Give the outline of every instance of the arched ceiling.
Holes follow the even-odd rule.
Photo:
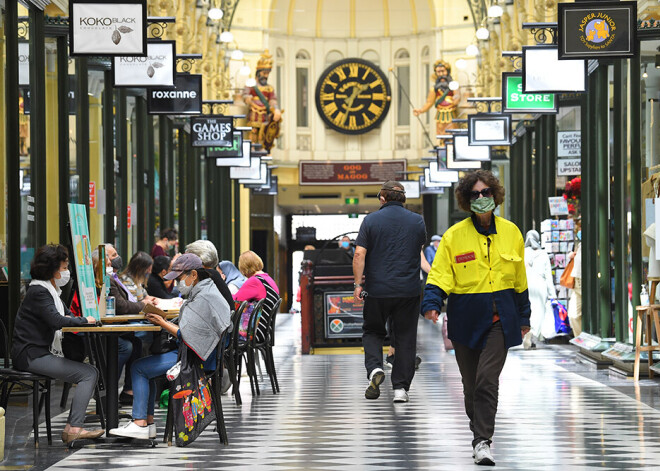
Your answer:
[[[417,34],[431,31],[435,26],[435,18],[433,0],[271,0],[269,23],[268,27],[272,33],[306,37],[329,38],[376,38]]]

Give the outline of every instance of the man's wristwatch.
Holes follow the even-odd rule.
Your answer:
[[[358,287],[362,287],[362,285],[357,283],[354,283],[354,289],[357,289]]]

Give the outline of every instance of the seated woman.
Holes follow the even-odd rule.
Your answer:
[[[213,371],[216,367],[216,347],[223,333],[230,323],[230,312],[228,307],[204,268],[201,259],[196,255],[186,253],[174,261],[166,279],[178,279],[180,292],[187,298],[180,310],[179,325],[167,321],[158,315],[148,314],[147,319],[154,324],[160,326],[178,339],[179,346],[181,341],[204,361],[204,370]],[[109,431],[110,435],[141,439],[156,438],[156,430],[154,416],[156,387],[154,379],[166,373],[177,361],[177,351],[172,351],[167,353],[145,357],[135,362],[132,369],[134,395],[132,415],[133,420],[123,426]]]
[[[149,296],[162,299],[169,299],[178,297],[178,289],[175,293],[168,291],[168,287],[164,277],[169,271],[172,259],[170,257],[161,255],[154,258],[151,272],[146,285],[146,290]]]
[[[77,384],[68,419],[62,435],[63,442],[68,443],[77,439],[92,439],[100,437],[105,432],[101,429],[87,430],[83,428],[86,410],[95,388],[98,372],[93,366],[63,358],[61,327],[81,326],[96,322],[94,317],[74,317],[60,300],[61,288],[70,280],[70,273],[68,269],[68,251],[63,245],[46,245],[38,249],[32,262],[30,274],[32,278],[25,297],[18,311],[15,322],[11,355],[14,367],[17,369]]]
[[[146,252],[138,251],[131,258],[128,265],[119,275],[122,282],[132,295],[140,302],[145,302],[157,305],[157,298],[150,296],[144,286],[147,282],[152,271],[153,264],[153,260]]]
[[[273,309],[279,298],[279,288],[273,279],[266,273],[262,271],[264,266],[261,258],[254,251],[246,251],[240,255],[238,265],[239,270],[247,279],[239,290],[233,297],[235,301],[256,301],[265,299],[260,322],[260,326],[268,325]],[[257,341],[260,342],[264,340],[264,333],[261,327],[256,334]]]
[[[231,261],[222,261],[218,266],[219,271],[223,277],[232,295],[236,294],[242,286],[246,280],[246,277],[242,275],[242,274]]]

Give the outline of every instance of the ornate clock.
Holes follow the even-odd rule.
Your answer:
[[[389,109],[391,98],[391,90],[386,75],[374,64],[358,58],[350,58],[335,62],[324,71],[318,81],[316,89],[316,104],[318,112],[325,123],[334,130],[347,134],[363,134],[379,126],[386,116]]]

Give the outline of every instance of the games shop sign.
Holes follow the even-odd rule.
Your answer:
[[[192,118],[191,128],[192,132],[192,147],[228,147],[232,145],[233,141],[233,117],[224,117]]]
[[[636,36],[637,2],[599,1],[596,2],[558,3],[558,35],[559,59],[588,59],[609,57],[614,58],[624,58],[636,56]]]
[[[69,4],[70,32],[70,40],[71,56],[84,55],[102,55],[145,56],[147,52],[147,36],[146,31],[147,23],[146,0],[122,0],[118,2],[105,2],[90,0],[71,0]]]

